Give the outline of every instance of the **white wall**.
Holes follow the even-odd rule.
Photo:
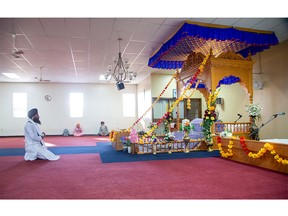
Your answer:
[[[223,121],[224,122],[233,122],[238,118],[237,114],[241,114],[243,117],[238,121],[241,122],[249,122],[250,120],[249,116],[245,110],[245,105],[249,105],[249,96],[244,89],[239,83],[234,83],[236,84],[228,85],[221,85],[220,91],[218,97],[223,98],[224,103],[222,105],[218,104],[216,105],[216,109],[219,113],[219,119]]]
[[[151,105],[152,101],[152,97],[158,97],[170,79],[171,75],[154,74],[148,77],[140,85],[126,85],[124,90],[118,91],[115,85],[103,84],[63,84],[41,83],[0,83],[0,136],[23,135],[23,128],[27,119],[23,118],[18,119],[13,118],[12,101],[12,96],[13,92],[28,92],[28,109],[35,107],[39,109],[43,130],[48,134],[61,134],[64,128],[68,128],[71,132],[77,122],[81,122],[86,134],[95,134],[98,132],[100,121],[105,121],[110,130],[125,129],[131,127],[136,120],[144,114]],[[272,114],[285,111],[286,115],[278,117],[262,128],[260,132],[261,139],[274,138],[288,138],[288,102],[287,98],[288,88],[287,82],[288,78],[288,40],[263,52],[252,57],[256,62],[253,69],[254,76],[254,80],[260,79],[264,82],[264,86],[263,90],[254,90],[254,102],[263,106],[262,117],[262,121],[258,122],[258,126],[268,121]],[[245,112],[245,105],[249,103],[248,95],[238,83],[230,86],[222,86],[219,96],[224,98],[224,106],[218,105],[216,109],[220,112],[220,119],[224,121],[229,122],[236,120],[238,112],[243,115],[242,121],[250,121]],[[69,92],[83,92],[84,96],[84,118],[69,118]],[[136,112],[137,117],[133,118],[124,118],[122,114],[122,93],[133,93],[137,94],[137,102],[138,104]],[[146,130],[153,117],[150,110],[136,126],[137,130]],[[163,98],[168,98],[172,97],[172,89],[177,88],[174,80],[163,96]],[[202,112],[206,107],[202,94],[196,91],[192,98],[202,98]],[[52,95],[52,101],[46,102],[43,97],[47,94]]]
[[[81,124],[86,134],[95,134],[99,132],[100,121],[104,120],[110,131],[111,129],[124,129],[130,127],[136,120],[137,116],[134,118],[123,117],[122,93],[137,93],[136,85],[125,85],[125,89],[118,91],[116,85],[104,84],[63,84],[41,83],[0,83],[0,136],[20,135],[24,134],[23,128],[28,118],[13,118],[12,96],[14,92],[27,92],[28,96],[28,110],[32,108],[38,108],[42,125],[42,130],[48,135],[57,135],[62,134],[64,128],[68,128],[71,133],[77,122]],[[82,92],[84,95],[84,118],[71,118],[69,115],[69,92]],[[52,100],[48,103],[43,97],[48,94],[52,96]]]
[[[171,79],[172,75],[158,74],[151,74],[151,79],[152,93],[152,97],[158,97],[167,85],[168,83]],[[176,89],[176,82],[174,78],[173,80],[166,90],[162,96],[162,98],[172,98],[173,96],[172,91],[173,93],[173,89]]]
[[[142,130],[147,131],[147,128],[152,120],[152,113],[151,106],[152,102],[151,91],[151,77],[149,76],[137,86],[138,98],[138,119],[140,119],[140,120],[137,124],[136,130],[137,129],[138,131]]]
[[[261,80],[264,82],[263,90],[255,90],[254,93],[253,99],[255,103],[259,103],[263,107],[262,114],[262,120],[256,125],[260,125],[267,122],[273,114],[280,112],[285,112],[286,115],[278,117],[264,126],[260,131],[260,139],[277,138],[281,139],[288,138],[288,85],[287,81],[288,79],[288,39],[286,41],[263,52],[256,54],[253,58],[256,62],[253,69],[253,79],[258,81]]]

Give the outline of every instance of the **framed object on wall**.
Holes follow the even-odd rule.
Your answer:
[[[173,98],[177,98],[177,93],[176,89],[173,89],[173,94],[172,92]]]

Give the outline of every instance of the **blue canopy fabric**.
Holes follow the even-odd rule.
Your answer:
[[[149,59],[148,66],[161,69],[174,69],[181,68],[188,55],[192,52],[200,52],[206,56],[210,51],[211,48],[214,55],[217,56],[223,52],[229,51],[241,54],[245,59],[249,54],[253,55],[266,49],[268,49],[272,46],[279,44],[278,40],[274,32],[268,33],[258,32],[247,30],[238,29],[233,27],[221,28],[203,26],[196,24],[185,22],[171,39],[164,44],[162,46],[156,54]]]

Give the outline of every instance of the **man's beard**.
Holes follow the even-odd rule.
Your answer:
[[[36,123],[40,124],[41,126],[41,122],[38,117],[34,117],[32,120]]]

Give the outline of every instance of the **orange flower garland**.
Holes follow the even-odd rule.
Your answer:
[[[272,145],[269,143],[265,143],[263,148],[262,148],[256,153],[254,153],[250,152],[247,150],[249,152],[248,155],[250,157],[255,159],[258,158],[262,157],[267,151],[270,151],[270,154],[274,156],[274,158],[277,162],[282,164],[283,165],[288,165],[288,160],[286,159],[281,158],[276,152],[274,149],[273,145]],[[240,138],[240,142],[244,143],[245,147],[245,141],[243,137],[242,138],[242,142]],[[243,145],[244,144],[240,145],[243,146]]]
[[[248,150],[246,146],[244,137],[240,137],[240,142],[241,146],[245,152],[248,156],[254,159],[260,158],[268,151],[270,151],[270,154],[273,155],[275,160],[283,165],[288,165],[288,160],[286,159],[281,158],[276,152],[274,149],[273,145],[272,145],[269,143],[265,143],[263,147],[256,153],[253,153]],[[221,139],[219,135],[217,138],[218,147],[221,154],[221,156],[226,158],[230,156],[233,156],[232,149],[233,143],[230,139],[228,146],[228,153],[225,153],[222,148]]]
[[[217,140],[218,146],[221,156],[225,158],[233,156],[232,147],[233,149],[233,141],[231,140],[229,141],[228,148],[228,152],[225,153],[222,148],[221,139],[218,135]]]

